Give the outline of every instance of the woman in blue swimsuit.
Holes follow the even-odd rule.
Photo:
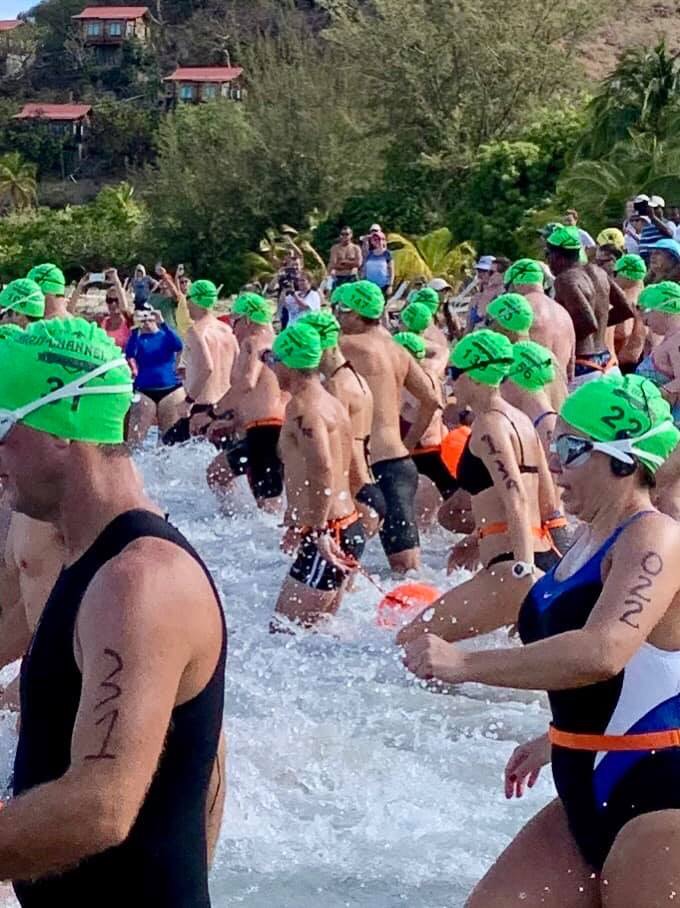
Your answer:
[[[551,466],[562,490],[565,508],[585,522],[586,528],[559,565],[535,583],[522,606],[517,627],[526,646],[466,653],[430,634],[407,647],[405,663],[419,677],[455,683],[467,681],[548,692],[553,719],[548,734],[515,752],[506,771],[506,795],[521,795],[526,779],[532,785],[541,766],[551,761],[558,797],[523,829],[471,894],[466,908],[499,908],[519,904],[574,908],[647,908],[670,904],[680,891],[680,572],[677,567],[680,525],[654,509],[649,498],[656,470],[668,458],[680,439],[668,406],[655,385],[636,375],[602,378],[581,387],[565,401],[556,430]]]

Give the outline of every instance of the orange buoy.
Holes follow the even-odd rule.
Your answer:
[[[377,626],[388,628],[396,628],[411,620],[440,597],[440,592],[433,586],[422,583],[412,582],[401,584],[385,595],[378,605],[377,614]]]
[[[460,460],[468,440],[471,434],[471,429],[469,426],[461,425],[452,430],[446,435],[441,444],[441,457],[447,468],[453,477],[456,478]]]

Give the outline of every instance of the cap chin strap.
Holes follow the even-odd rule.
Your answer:
[[[123,357],[102,364],[79,378],[60,387],[40,398],[14,410],[0,410],[0,423],[11,417],[12,424],[19,422],[32,412],[45,406],[63,399],[88,395],[119,394],[133,391],[133,383],[96,387],[82,387],[88,382],[118,367],[127,365],[127,360]]]
[[[628,464],[634,463],[634,456],[648,461],[653,465],[659,468],[666,460],[659,455],[636,448],[636,444],[666,431],[675,426],[671,420],[666,420],[648,431],[642,435],[632,439],[620,439],[609,442],[594,442],[596,449]]]

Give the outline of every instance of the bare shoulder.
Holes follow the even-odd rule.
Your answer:
[[[623,532],[615,548],[615,554],[626,559],[630,560],[631,556],[642,557],[649,551],[657,553],[662,552],[672,553],[675,560],[675,553],[680,545],[680,524],[672,518],[662,513],[655,511],[651,511],[647,514],[643,514],[631,523]]]

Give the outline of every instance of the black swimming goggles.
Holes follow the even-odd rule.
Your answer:
[[[264,349],[260,354],[259,358],[261,362],[271,368],[282,361],[274,354],[272,349]]]
[[[483,369],[490,365],[499,364],[507,365],[515,361],[506,357],[501,357],[480,361],[465,367],[460,367],[450,364],[447,369],[448,378],[453,382],[457,381],[462,375],[476,369]]]

